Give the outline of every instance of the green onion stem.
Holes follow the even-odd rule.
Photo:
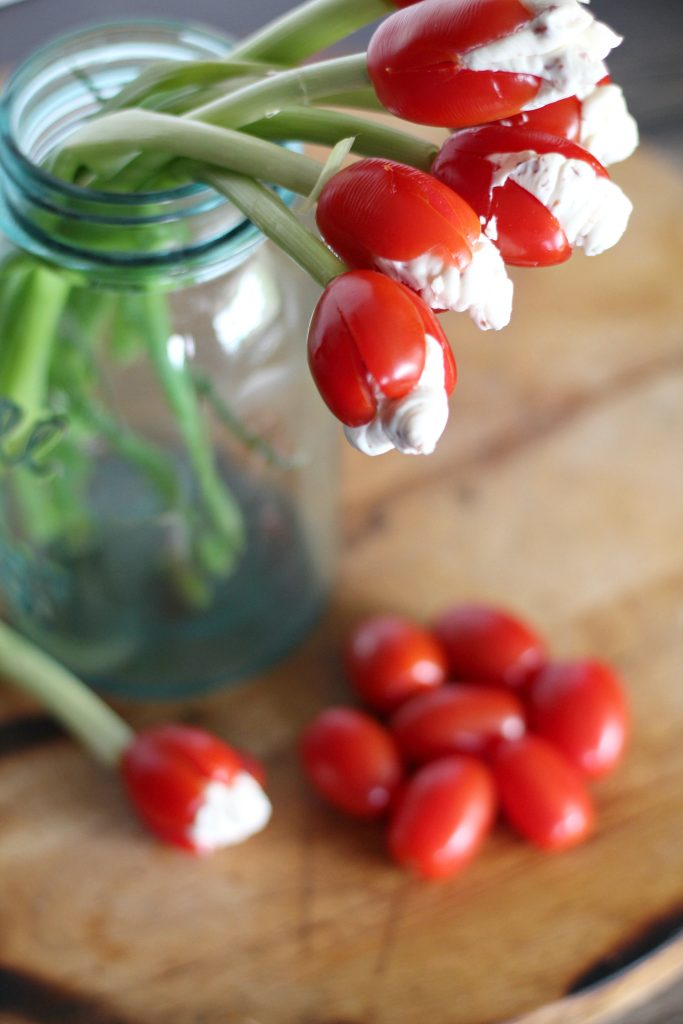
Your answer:
[[[65,276],[49,269],[36,262],[23,278],[14,300],[21,304],[12,321],[5,326],[0,353],[0,396],[11,399],[20,407],[25,416],[21,430],[22,436],[45,405],[50,364],[58,323],[66,303],[70,288]]]
[[[386,109],[380,101],[372,87],[363,87],[355,89],[332,93],[319,98],[318,103],[328,106],[355,109],[363,109],[379,113],[387,113]]]
[[[244,87],[225,97],[195,109],[190,116],[194,119],[227,127],[238,127],[270,112],[275,112],[287,104],[298,101],[308,104],[320,97],[337,91],[370,86],[366,54],[362,52],[285,71]]]
[[[231,57],[225,60],[180,61],[165,61],[154,64],[145,69],[128,85],[112,98],[104,103],[98,112],[98,116],[126,108],[141,106],[158,93],[190,87],[200,89],[219,83],[239,78],[258,78],[283,68],[273,64],[255,61],[235,60]]]
[[[276,112],[286,106],[312,103],[318,98],[338,91],[368,86],[369,82],[365,52],[288,70],[268,77],[184,114],[182,120],[191,120],[233,129]],[[138,156],[122,169],[118,170],[109,181],[95,183],[110,189],[133,192],[140,191],[154,174],[164,166],[169,158],[163,153]],[[90,125],[71,136],[71,147],[77,147]],[[109,116],[96,120],[105,132]]]
[[[169,352],[168,343],[171,332],[164,295],[146,291],[143,312],[145,318],[147,351],[169,407],[173,413],[193,471],[202,504],[207,514],[209,528],[204,539],[203,549],[207,558],[206,567],[217,575],[223,575],[231,568],[244,545],[244,523],[239,504],[225,486],[218,471],[212,446],[189,371],[185,365],[172,363]]]
[[[101,114],[144,104],[156,93],[188,86],[205,87],[240,77],[261,77],[286,65],[295,65],[367,24],[392,12],[396,7],[388,0],[309,0],[274,20],[239,43],[224,61],[167,61],[156,63],[142,71],[132,82],[102,106]],[[378,102],[370,89],[374,102]]]
[[[253,176],[301,194],[308,194],[315,185],[322,168],[315,160],[272,143],[238,132],[153,111],[133,110],[118,112],[90,122],[78,135],[78,142],[70,142],[61,152],[55,165],[55,172],[65,177],[72,176],[77,168],[85,163],[94,170],[110,157],[119,155],[123,144],[142,151],[151,150],[154,157],[159,157],[165,162],[170,158],[179,157]]]
[[[309,0],[278,18],[240,43],[231,54],[232,59],[265,60],[293,64],[323,49],[367,24],[395,10],[395,6],[388,0]]]
[[[310,107],[285,108],[275,115],[244,126],[243,131],[263,139],[278,140],[295,140],[333,146],[342,138],[354,137],[353,150],[367,156],[382,157],[410,165],[425,171],[429,170],[439,150],[437,145],[386,125],[375,122],[351,113]]]
[[[334,277],[348,269],[319,239],[309,232],[278,196],[251,178],[222,171],[213,171],[203,168],[197,168],[197,175],[226,197],[252,221],[259,229],[293,259],[323,287]]]
[[[0,621],[0,675],[19,690],[35,698],[57,718],[100,762],[114,766],[133,738],[135,734],[128,724],[69,671]]]

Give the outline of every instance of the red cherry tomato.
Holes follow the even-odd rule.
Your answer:
[[[304,769],[313,786],[330,803],[349,814],[364,818],[372,818],[380,815],[389,807],[402,780],[402,766],[394,740],[388,731],[368,715],[350,708],[335,707],[324,710],[308,727],[301,738],[300,753]]]
[[[498,122],[456,132],[445,142],[432,166],[433,175],[457,192],[475,211],[485,225],[495,225],[496,233],[495,243],[506,263],[523,266],[547,266],[563,262],[570,257],[572,251],[564,231],[552,211],[537,198],[509,177],[503,184],[495,184],[496,168],[500,154],[524,153],[531,150],[539,154],[558,153],[566,159],[584,161],[598,176],[608,177],[606,170],[592,154],[569,139],[538,130],[531,126]]]
[[[522,835],[545,850],[560,850],[581,842],[592,830],[594,822],[594,811],[591,799],[581,775],[554,746],[541,737],[526,735],[518,740],[499,744],[492,753],[492,764],[503,812],[512,826]]]
[[[424,369],[427,334],[436,340],[442,350],[444,362],[444,387],[449,395],[455,385],[457,371],[448,340],[436,316],[412,290],[378,272],[369,270],[353,270],[333,278],[320,297],[312,316],[308,337],[309,366],[321,396],[336,417],[350,427],[369,423],[377,411],[379,393],[390,399],[402,398],[414,389]]]
[[[441,878],[455,873],[469,862],[479,849],[493,822],[495,811],[495,789],[490,772],[482,763],[467,757],[451,756],[431,763],[420,769],[408,784],[391,820],[389,830],[389,847],[392,857],[400,864],[411,869],[424,878]]]
[[[598,777],[612,770],[623,755],[629,728],[629,713],[623,685],[614,671],[607,665],[594,660],[552,664],[546,666],[532,682],[529,692],[529,713],[534,730],[556,745],[574,765],[589,777]]]
[[[543,79],[528,73],[490,70],[474,71],[463,67],[460,57],[475,48],[511,34],[531,20],[532,13],[528,6],[517,0],[447,0],[440,3],[418,3],[385,19],[372,36],[367,53],[368,71],[377,95],[387,110],[401,118],[418,123],[451,127],[480,124],[515,114],[537,95]]]
[[[386,615],[371,618],[359,623],[350,634],[345,649],[345,667],[351,683],[360,696],[373,708],[382,713],[391,711],[415,694],[442,685],[446,676],[446,659],[441,647],[430,632],[399,616]]]
[[[504,611],[490,606],[470,604],[454,607],[443,614],[435,624],[435,635],[446,651],[451,675],[456,678],[518,688],[522,686],[545,663],[545,650],[542,640],[528,625]]]
[[[525,720],[522,705],[512,693],[502,689],[476,684],[453,684],[413,697],[396,712],[389,725],[403,756],[416,763],[423,763],[454,753],[479,755],[487,753],[496,742],[502,739],[516,739],[525,732]]]
[[[559,136],[578,143],[580,138],[582,103],[576,96],[571,96],[541,107],[529,111],[525,111],[510,118],[505,119],[502,123],[506,126],[520,127]]]

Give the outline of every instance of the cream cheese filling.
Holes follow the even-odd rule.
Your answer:
[[[468,313],[481,330],[501,329],[510,322],[512,307],[513,285],[507,274],[500,254],[489,238],[482,234],[474,243],[471,261],[462,269],[432,253],[425,253],[408,261],[376,260],[377,269],[414,290],[433,309]]]
[[[591,92],[582,100],[579,143],[595,156],[605,167],[626,159],[634,152],[638,145],[639,139],[637,123],[628,110],[622,89],[614,83],[595,86]]]
[[[618,186],[608,178],[596,173],[592,166],[583,160],[566,158],[558,153],[538,154],[530,150],[512,154],[491,154],[488,158],[495,166],[494,187],[502,185],[508,179],[514,181],[537,198],[559,222],[571,246],[583,248],[586,255],[596,255],[615,245],[625,231],[632,209],[632,204]]]
[[[444,354],[440,344],[430,335],[425,335],[426,355],[424,369],[414,389],[401,399],[390,399],[378,392],[377,396],[378,406],[375,417],[367,424],[357,427],[344,426],[345,436],[357,450],[372,456],[383,454],[393,449],[405,454],[432,454],[448,420],[448,398],[445,388]]]
[[[608,74],[604,59],[623,39],[604,23],[596,21],[584,5],[576,0],[522,0],[532,14],[531,20],[506,36],[471,50],[460,57],[462,66],[474,71],[498,71],[528,74],[542,79],[542,84],[536,96],[525,105],[524,109],[534,109],[573,95],[581,99],[590,93],[595,83]]]
[[[270,802],[260,785],[250,773],[241,771],[230,784],[213,781],[207,784],[203,794],[203,799],[189,831],[190,838],[200,849],[211,850],[239,843],[263,829],[270,819],[272,810]]]

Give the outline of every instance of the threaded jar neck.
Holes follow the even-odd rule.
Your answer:
[[[230,40],[193,26],[167,21],[137,20],[88,27],[52,42],[25,61],[10,78],[0,100],[0,226],[15,244],[43,259],[112,287],[141,287],[152,280],[158,285],[170,287],[211,279],[237,266],[264,238],[243,215],[210,188],[192,184],[166,191],[134,195],[100,192],[64,183],[43,169],[44,161],[71,133],[150,64],[165,60],[223,59],[230,50]]]

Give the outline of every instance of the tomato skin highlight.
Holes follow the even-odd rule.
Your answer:
[[[387,730],[367,714],[351,708],[333,707],[323,711],[311,722],[302,735],[300,743],[300,754],[303,767],[308,778],[320,795],[337,808],[353,816],[368,819],[379,817],[390,807],[403,778],[403,768],[394,740]]]
[[[389,399],[401,398],[413,390],[424,369],[426,354],[426,333],[430,334],[440,345],[444,359],[445,387],[448,394],[456,384],[456,366],[449,344],[437,318],[421,299],[408,288],[378,272],[370,270],[353,270],[335,277],[326,287],[315,308],[308,334],[308,357],[310,370],[321,396],[336,417],[347,426],[359,426],[371,421],[377,410],[376,389]]]
[[[494,686],[510,687],[516,689],[524,686],[546,661],[545,646],[538,634],[526,623],[505,610],[482,604],[462,604],[449,609],[438,618],[434,626],[435,635],[445,650],[452,678],[472,682],[484,682]]]
[[[419,3],[390,15],[373,34],[368,49],[368,71],[379,99],[390,112],[406,120],[451,128],[479,124],[516,114],[538,93],[542,80],[530,74],[501,71],[475,71],[463,68],[459,56],[480,45],[505,37],[532,19],[532,13],[518,0],[443,0],[439,4],[427,2]]]
[[[565,138],[579,144],[580,135],[582,108],[582,103],[576,96],[572,96],[529,111],[525,111],[503,121],[504,126],[517,127],[540,131]]]
[[[610,666],[596,660],[549,663],[531,683],[528,696],[529,715],[534,731],[556,745],[573,764],[586,776],[596,778],[609,773],[621,759],[628,739],[630,714],[622,681]]]
[[[412,698],[396,711],[390,722],[390,728],[404,757],[413,763],[422,764],[450,754],[487,755],[498,741],[505,739],[516,739],[525,732],[525,719],[523,705],[510,691],[478,684],[450,684]]]
[[[391,819],[388,836],[390,854],[396,862],[426,879],[443,878],[454,874],[465,866],[477,853],[492,826],[496,809],[495,788],[491,774],[483,764],[473,758],[454,756],[435,761],[421,768],[408,783]]]
[[[501,743],[494,750],[491,762],[504,815],[515,830],[539,847],[548,851],[558,851],[580,843],[588,836],[594,827],[595,811],[583,778],[576,768],[547,740],[530,733],[518,740]]]
[[[410,260],[428,253],[442,257],[444,261],[464,268],[471,262],[473,245],[481,236],[481,226],[477,216],[468,204],[451,189],[429,174],[389,159],[367,158],[337,172],[323,187],[316,209],[316,221],[323,238],[348,265],[361,268],[375,268],[377,259]]]
[[[359,623],[351,632],[345,645],[344,660],[347,675],[354,689],[370,707],[382,714],[390,712],[416,694],[440,686],[446,678],[446,659],[443,650],[430,632],[407,619],[393,615],[371,617]]]
[[[506,264],[525,267],[554,266],[566,262],[573,253],[565,233],[558,221],[537,198],[513,181],[508,181],[503,188],[495,189],[491,209],[491,216],[495,218],[498,235],[496,244]]]

